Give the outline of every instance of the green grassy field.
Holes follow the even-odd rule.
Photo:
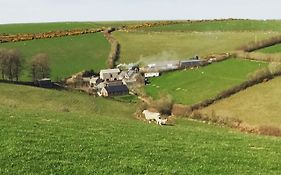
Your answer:
[[[0,35],[3,34],[12,34],[35,33],[39,33],[53,31],[69,30],[78,29],[100,28],[103,27],[118,27],[124,25],[139,24],[145,22],[143,21],[105,21],[103,22],[63,22],[43,23],[29,23],[9,24],[0,24]]]
[[[281,128],[280,106],[281,104],[280,100],[281,96],[280,88],[281,84],[281,78],[276,78],[271,81],[254,86],[238,93],[228,98],[218,102],[204,109],[202,112],[209,114],[213,110],[218,115],[228,117],[238,118],[244,121],[249,124],[254,125],[265,125],[277,127]]]
[[[275,36],[279,34],[275,32],[262,32],[256,31],[258,32],[186,32],[188,33],[180,32],[114,32],[113,34],[121,44],[121,55],[120,62],[125,62],[129,63],[131,62],[153,60],[181,59],[185,59],[195,56],[193,55],[206,56],[212,54],[224,53],[233,51],[242,46],[252,41],[257,41]]]
[[[241,133],[234,130],[183,119],[178,119],[174,126],[161,127],[133,119],[132,114],[135,109],[134,104],[122,103],[77,93],[39,89],[30,87],[0,84],[0,146],[1,150],[0,159],[0,174],[280,174],[281,170],[279,164],[281,160],[280,146],[281,142],[280,138],[260,136]]]
[[[7,48],[15,48],[21,51],[23,56],[26,61],[26,66],[25,70],[29,70],[29,62],[34,55],[38,53],[44,53],[48,54],[50,58],[51,70],[51,78],[55,80],[63,78],[86,69],[93,69],[97,71],[103,68],[107,68],[106,63],[108,55],[110,51],[110,45],[101,32],[94,34],[90,34],[77,36],[73,36],[58,38],[38,40],[20,42],[12,43],[8,43],[0,44],[0,47]],[[29,72],[25,71],[22,77],[23,80],[27,80],[30,78],[28,76]]]
[[[0,34],[6,33],[7,34],[29,33],[38,33],[45,32],[62,30],[81,29],[94,28],[98,28],[102,26],[103,25],[92,22],[57,22],[55,23],[32,23],[12,24],[1,24],[0,27]]]
[[[257,69],[262,67],[267,64],[260,62],[255,62],[246,60],[234,59],[230,59],[225,61],[217,63],[212,64],[201,68],[189,70],[185,70],[163,74],[162,76],[150,79],[151,84],[145,87],[147,94],[155,98],[159,97],[163,93],[167,93],[171,95],[176,103],[186,104],[189,105],[193,104],[198,103],[206,99],[213,97],[222,91],[232,87],[241,83],[246,80],[249,73],[253,72]]]
[[[269,20],[265,21],[261,20],[228,20],[224,21],[217,21],[195,22],[189,22],[178,24],[162,26],[158,26],[147,28],[142,29],[140,30],[151,31],[276,31],[280,32],[281,30],[281,20]]]

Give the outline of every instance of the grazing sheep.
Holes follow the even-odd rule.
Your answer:
[[[161,119],[160,117],[160,113],[151,112],[147,110],[145,110],[141,113],[143,113],[147,121],[148,120],[149,122],[153,121],[157,121],[155,122],[160,125],[165,124],[166,124],[167,119]]]
[[[147,110],[144,110],[142,113],[144,114],[146,119],[152,121],[150,120],[155,120],[160,118],[160,113],[151,112]]]
[[[167,121],[167,119],[162,119],[158,118],[160,119],[156,119],[157,124],[160,125],[165,125]]]

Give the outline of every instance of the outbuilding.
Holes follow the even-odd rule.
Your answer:
[[[194,67],[201,66],[203,62],[201,61],[203,60],[192,59],[194,60],[188,60],[180,61],[180,66],[181,68],[185,68]]]
[[[120,71],[119,69],[103,69],[105,70],[101,70],[100,73],[100,79],[104,80],[105,81],[115,81],[119,79],[119,75]]]
[[[104,97],[112,96],[125,95],[129,94],[129,90],[127,86],[123,84],[121,85],[107,86],[103,88],[102,87],[101,93],[100,91],[101,96],[106,96]]]

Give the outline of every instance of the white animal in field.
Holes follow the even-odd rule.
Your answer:
[[[160,116],[161,116],[160,113],[151,112],[147,110],[145,110],[141,113],[143,113],[147,121],[148,120],[149,122],[153,121],[157,121],[155,122],[160,125],[165,124],[166,124],[167,119],[161,119]]]
[[[163,119],[159,118],[160,119],[156,119],[157,124],[160,125],[165,125],[167,121],[167,119]]]

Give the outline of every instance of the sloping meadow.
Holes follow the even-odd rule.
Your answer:
[[[25,41],[13,43],[8,43],[0,44],[0,48],[10,48],[17,49],[21,52],[23,57],[25,61],[25,65],[23,74],[21,78],[23,80],[30,80],[30,67],[29,63],[33,56],[39,53],[44,53],[48,55],[50,60],[51,74],[51,78],[54,80],[59,80],[63,78],[67,77],[75,73],[85,70],[93,69],[98,72],[99,70],[107,67],[106,63],[110,50],[110,45],[101,32],[95,34],[90,34],[75,36],[70,36],[58,38],[46,39],[35,40],[29,41]]]
[[[278,174],[281,170],[279,164],[281,139],[240,133],[234,130],[182,119],[176,120],[175,126],[160,127],[156,125],[148,124],[133,118],[134,104],[122,103],[101,98],[96,98],[83,94],[60,91],[46,90],[30,87],[0,84],[0,96],[1,100],[0,113],[0,145],[1,149],[0,160],[0,174],[7,174],[118,174],[184,174],[188,173],[195,174],[242,174],[246,172],[252,174]]]

